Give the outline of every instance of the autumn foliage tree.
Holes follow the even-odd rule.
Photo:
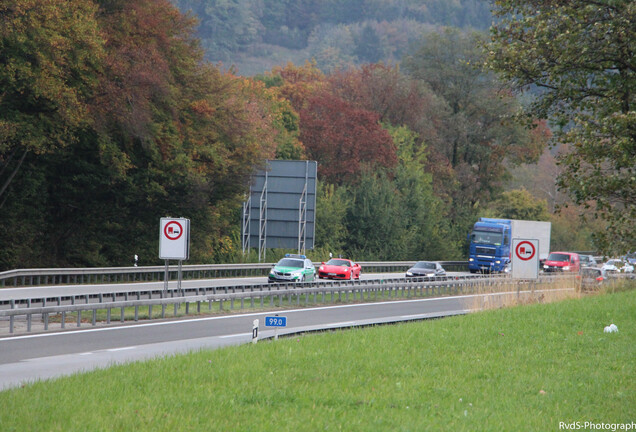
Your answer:
[[[203,53],[193,35],[194,21],[163,0],[103,0],[96,4],[47,0],[43,2],[22,2],[17,6],[3,6],[15,19],[11,34],[4,33],[2,56],[13,55],[6,63],[21,66],[28,81],[15,83],[15,97],[3,91],[11,89],[11,73],[2,84],[1,102],[12,117],[2,117],[2,131],[20,130],[12,122],[30,112],[35,127],[32,140],[10,138],[25,148],[48,148],[49,152],[38,155],[31,151],[3,198],[5,208],[0,214],[1,225],[21,227],[9,234],[0,232],[0,243],[7,245],[0,253],[0,265],[4,268],[32,266],[107,265],[130,265],[133,253],[141,257],[140,264],[158,261],[156,228],[160,216],[189,216],[196,231],[192,238],[191,258],[201,262],[218,259],[235,250],[236,213],[254,167],[267,157],[274,157],[276,139],[262,140],[270,132],[284,129],[278,113],[287,105],[277,100],[268,101],[266,95],[255,97],[243,80],[203,62]],[[33,54],[42,51],[41,64],[49,68],[35,67]],[[27,91],[43,93],[22,100],[18,94]],[[5,160],[11,156],[11,148],[3,147],[0,154]],[[25,101],[34,105],[25,111]],[[87,50],[95,45],[94,54]]]
[[[550,120],[555,125],[556,141],[568,149],[560,158],[561,171],[558,182],[577,204],[593,208],[595,215],[606,222],[607,229],[597,232],[598,245],[607,253],[624,253],[632,250],[636,241],[636,124],[635,96],[636,92],[636,66],[634,52],[636,9],[632,0],[604,2],[585,0],[574,2],[500,0],[494,3],[495,24],[491,30],[492,39],[487,48],[489,66],[521,91],[540,89],[526,111],[530,118],[538,117]]]
[[[75,140],[75,130],[89,122],[87,98],[93,93],[103,51],[103,42],[97,30],[96,19],[97,6],[88,0],[69,2],[61,0],[1,0],[0,8],[0,168],[0,204],[2,196],[21,166],[28,152],[42,154],[65,146]]]
[[[336,184],[355,181],[364,168],[384,167],[389,168],[395,165],[397,161],[394,145],[388,132],[379,124],[379,114],[357,108],[328,92],[322,92],[309,99],[307,106],[300,114],[302,127],[300,138],[306,149],[309,158],[318,161],[319,174],[324,181]]]

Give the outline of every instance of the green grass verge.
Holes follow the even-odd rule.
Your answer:
[[[430,321],[309,335],[170,357],[87,373],[0,392],[0,431],[40,430],[45,431],[194,431],[205,430],[232,431],[400,431],[451,430],[536,431],[559,430],[559,422],[630,423],[636,419],[636,290],[560,302],[507,308]],[[619,333],[603,334],[603,327],[613,322],[618,326]]]

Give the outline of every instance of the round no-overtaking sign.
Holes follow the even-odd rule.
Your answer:
[[[190,223],[189,219],[181,218],[161,218],[160,227],[159,258],[169,260],[185,260],[189,258]]]
[[[539,264],[539,255],[537,251],[539,250],[539,239],[518,239],[514,238],[512,242],[511,265],[512,263],[512,277],[515,278],[534,279],[538,278]]]
[[[536,249],[534,245],[529,241],[520,241],[515,248],[515,253],[520,260],[527,261],[533,258],[536,253]]]

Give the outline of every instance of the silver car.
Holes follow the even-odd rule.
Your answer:
[[[609,273],[617,273],[621,272],[626,273],[634,273],[634,266],[619,259],[609,259],[604,265],[603,263],[602,269]]]

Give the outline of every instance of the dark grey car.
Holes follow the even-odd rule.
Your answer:
[[[406,277],[439,277],[446,276],[446,272],[442,266],[439,263],[430,261],[419,261],[412,267],[406,272]]]
[[[597,263],[594,257],[590,255],[580,255],[580,261],[581,267],[596,267]]]

